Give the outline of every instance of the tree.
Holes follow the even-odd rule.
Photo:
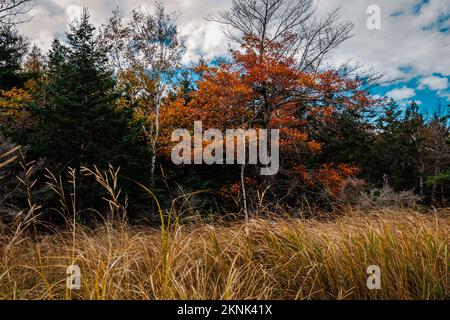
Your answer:
[[[43,54],[41,49],[34,45],[28,54],[24,64],[24,71],[27,76],[28,80],[25,84],[25,88],[27,91],[33,98],[34,105],[42,108],[42,107],[46,105],[48,77],[48,64],[47,57]]]
[[[245,43],[246,36],[251,35],[256,36],[257,44],[255,50],[259,56],[264,55],[265,49],[273,43],[282,41],[289,35],[293,39],[284,48],[286,55],[298,52],[297,69],[303,71],[318,70],[324,61],[324,58],[343,42],[351,36],[352,22],[340,21],[338,8],[334,10],[322,18],[318,18],[314,0],[233,0],[231,9],[208,19],[221,23],[226,36],[241,45]]]
[[[24,89],[14,88],[0,93],[0,130],[1,134],[7,137],[13,137],[17,142],[20,138],[31,125],[31,116],[28,108],[32,102],[32,96]]]
[[[137,107],[146,124],[144,128],[151,142],[149,147],[155,151],[160,134],[160,112],[163,99],[168,94],[173,81],[174,73],[180,65],[180,61],[184,52],[184,45],[178,36],[176,24],[176,13],[167,13],[161,3],[156,3],[155,13],[140,9],[132,10],[131,21],[125,26],[118,10],[114,11],[114,15],[103,29],[102,39],[113,47],[110,57],[124,86],[129,89],[129,94]],[[151,160],[151,176],[155,176],[156,153],[154,153]]]
[[[13,25],[0,25],[0,90],[7,90],[15,87],[19,87],[23,86],[25,77],[22,73],[21,65],[24,57],[27,51],[27,44],[23,37],[20,35]]]
[[[351,36],[352,23],[340,20],[338,9],[334,10],[323,18],[317,17],[314,1],[310,0],[249,0],[239,1],[235,0],[230,10],[209,19],[223,24],[225,35],[242,46],[244,53],[235,52],[234,57],[237,62],[243,64],[248,73],[246,75],[254,94],[251,104],[255,111],[255,121],[260,122],[266,130],[280,126],[284,132],[283,143],[292,145],[290,154],[303,155],[302,148],[319,151],[319,144],[311,140],[304,126],[305,116],[314,115],[329,115],[339,108],[345,109],[355,107],[364,108],[371,104],[367,96],[361,88],[361,82],[357,80],[353,81],[348,77],[342,76],[341,70],[326,70],[323,66],[326,59],[332,51]],[[304,128],[299,130],[303,123]]]
[[[47,97],[43,106],[35,105],[33,111],[36,122],[35,134],[29,137],[28,143],[32,146],[32,155],[39,157],[45,156],[61,170],[69,166],[76,169],[86,165],[96,165],[107,168],[108,163],[122,168],[121,174],[145,182],[145,175],[141,172],[151,155],[146,147],[147,140],[141,129],[141,124],[133,119],[132,110],[118,107],[119,95],[115,89],[115,82],[108,64],[105,48],[99,46],[95,34],[95,28],[89,21],[89,12],[85,8],[80,20],[70,26],[67,45],[55,40],[49,55],[48,77],[46,92]]]
[[[427,128],[427,138],[425,144],[425,146],[429,154],[428,159],[431,164],[431,175],[438,178],[444,171],[446,166],[447,167],[450,161],[450,150],[449,139],[450,129],[448,125],[448,116],[441,116],[437,111],[431,119]],[[437,196],[438,190],[438,186],[442,185],[438,179],[431,179],[431,201],[434,206],[438,204]],[[443,190],[441,190],[442,199],[441,203],[443,206],[445,202]]]
[[[418,106],[414,103],[407,107],[406,112],[394,101],[390,101],[378,118],[376,123],[375,140],[370,153],[370,158],[365,167],[366,174],[372,184],[377,186],[388,183],[396,191],[420,189],[420,178],[418,180],[420,168],[420,158],[418,150],[421,146],[422,142],[421,131],[423,127],[423,122],[418,111]]]
[[[408,133],[410,140],[414,147],[413,152],[410,156],[410,160],[412,160],[416,165],[418,173],[419,183],[419,193],[420,197],[424,197],[424,192],[426,169],[426,158],[427,154],[426,145],[426,122],[423,115],[419,112],[419,107],[416,102],[413,101],[407,109],[405,116],[406,128],[408,128]]]
[[[36,77],[44,73],[46,66],[47,63],[46,58],[42,52],[40,48],[35,45],[34,44],[27,56],[24,66],[25,71],[33,77]]]
[[[258,40],[255,36],[248,36],[240,51],[232,51],[232,61],[221,63],[217,66],[200,65],[197,71],[200,76],[196,90],[192,92],[188,104],[184,98],[179,97],[166,112],[171,112],[171,116],[162,117],[179,126],[185,120],[192,126],[193,120],[201,120],[206,128],[231,129],[267,128],[280,130],[280,140],[282,167],[277,179],[265,179],[266,186],[272,186],[272,192],[278,192],[281,199],[292,192],[301,177],[309,176],[315,184],[324,176],[325,168],[343,179],[357,170],[347,170],[338,163],[326,166],[311,161],[306,173],[300,166],[313,155],[321,152],[323,146],[312,138],[309,123],[314,119],[325,123],[335,121],[334,116],[338,111],[359,112],[371,106],[371,100],[366,92],[360,89],[360,82],[342,77],[335,71],[329,70],[313,73],[298,70],[294,58],[286,53],[285,46],[290,46],[292,38],[288,36],[280,42],[272,42],[265,50],[264,57],[257,56]],[[246,208],[245,189],[245,168],[249,166],[243,163],[240,174],[243,207]],[[265,83],[266,90],[261,90],[259,83]],[[337,190],[338,183],[334,183],[333,191]],[[262,112],[266,106],[271,106],[268,111]],[[280,183],[282,175],[288,179]],[[297,97],[294,92],[303,92]],[[162,140],[170,141],[170,136]],[[314,171],[321,171],[320,175]]]
[[[253,51],[253,60],[255,64],[276,58],[276,56],[269,57],[274,45],[284,43],[278,49],[277,55],[292,59],[291,65],[295,65],[295,69],[301,72],[314,72],[318,71],[327,55],[343,42],[349,38],[353,25],[348,22],[340,22],[338,10],[335,10],[322,19],[317,19],[313,0],[297,0],[293,1],[285,0],[246,0],[242,1],[234,0],[231,9],[226,12],[222,12],[211,19],[223,24],[226,36]],[[264,127],[268,130],[272,112],[290,101],[302,99],[306,93],[302,90],[292,90],[288,92],[279,92],[276,87],[263,80],[253,84],[261,94],[261,100],[258,104],[259,112],[263,115]],[[273,97],[281,97],[286,97],[275,102]],[[249,37],[251,37],[251,43],[249,48]]]
[[[24,84],[27,78],[26,72],[22,68],[22,62],[27,50],[27,44],[23,37],[18,32],[13,25],[1,23],[0,26],[0,115],[1,121],[0,125],[2,133],[8,137],[15,137],[23,129],[29,125],[29,114],[27,107],[31,100],[31,96],[24,88]]]

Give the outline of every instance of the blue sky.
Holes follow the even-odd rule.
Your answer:
[[[401,105],[405,105],[411,101],[415,101],[419,104],[422,112],[432,115],[440,105],[445,106],[450,104],[448,85],[450,82],[450,77],[439,74],[434,74],[428,77],[416,77],[403,81],[398,81],[392,84],[384,86],[381,86],[373,90],[374,94],[382,96],[386,96],[395,100]]]
[[[355,25],[354,36],[334,52],[327,63],[331,66],[337,66],[349,60],[365,69],[373,69],[384,73],[386,77],[397,81],[375,89],[374,94],[383,95],[393,98],[402,106],[415,99],[424,111],[430,113],[439,103],[445,105],[450,103],[450,0],[316,0],[318,16],[323,15],[336,7],[340,7],[342,19],[352,21]],[[53,38],[62,36],[67,26],[67,21],[79,15],[84,6],[91,9],[93,21],[98,25],[103,24],[111,14],[112,10],[118,6],[126,13],[140,6],[152,8],[152,1],[145,0],[36,0],[36,6],[32,12],[33,18],[31,22],[20,26],[21,31],[33,42],[45,50],[49,48]],[[180,15],[178,19],[179,31],[186,41],[187,51],[183,61],[187,64],[194,62],[201,57],[212,58],[226,55],[234,44],[227,40],[217,24],[208,21],[204,18],[219,11],[229,9],[232,0],[159,0],[171,11],[177,11]],[[380,8],[381,30],[369,30],[367,23],[369,16],[366,9],[373,4]]]
[[[431,115],[440,105],[445,107],[450,104],[450,92],[449,88],[450,78],[449,74],[437,73],[433,73],[426,75],[418,75],[414,65],[398,66],[398,69],[405,78],[392,84],[377,88],[374,92],[379,95],[383,96],[387,96],[396,100],[403,105],[413,100],[419,104],[423,112]],[[435,33],[442,34],[447,36],[446,40],[450,42],[450,10],[439,12],[434,20],[422,25],[422,31],[427,32],[431,34]],[[430,4],[430,0],[420,0],[411,3],[413,5],[391,13],[391,17],[395,19],[399,17],[410,16],[420,17]],[[446,51],[448,61],[450,58],[450,51],[448,51],[448,42],[446,48],[443,42],[442,49]],[[450,1],[442,0],[447,3],[447,9],[450,9]],[[440,64],[440,61],[435,62]],[[422,44],[417,43],[418,46]]]

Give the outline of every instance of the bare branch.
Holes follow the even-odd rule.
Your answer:
[[[34,0],[0,0],[0,24],[16,24],[26,22],[30,19],[21,19],[20,17],[25,15],[29,13],[33,7],[32,2]]]
[[[298,62],[298,69],[302,71],[317,71],[329,54],[341,44],[352,36],[353,23],[340,20],[339,9],[334,10],[320,20],[317,16],[317,8],[313,0],[233,0],[232,7],[229,11],[221,12],[215,16],[206,19],[220,23],[226,36],[233,41],[242,44],[246,35],[254,35],[260,39],[260,49],[262,53],[267,46],[276,41],[280,41],[288,35],[295,35],[296,41],[288,48],[286,54],[296,55]]]

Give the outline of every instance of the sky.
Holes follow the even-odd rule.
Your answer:
[[[375,89],[374,94],[389,97],[397,101],[402,107],[415,100],[425,113],[432,113],[440,103],[444,106],[450,103],[450,0],[317,0],[317,14],[321,16],[339,6],[342,19],[352,21],[355,26],[352,38],[340,46],[330,58],[330,65],[338,65],[349,60],[365,69],[373,69],[384,73],[387,78],[396,80]],[[32,21],[19,26],[20,30],[29,40],[45,50],[49,48],[54,38],[64,38],[64,33],[67,29],[67,22],[79,15],[83,7],[87,7],[91,10],[92,20],[98,26],[104,23],[111,15],[112,10],[118,7],[126,14],[139,6],[152,9],[154,1],[132,0],[35,0],[35,8],[31,11]],[[233,45],[223,34],[216,23],[208,21],[204,18],[231,7],[231,0],[161,0],[166,8],[179,14],[178,23],[179,32],[186,42],[187,49],[183,62],[187,64],[194,62],[200,57],[211,58],[226,56]],[[368,20],[372,21],[373,11],[368,12],[368,8],[375,5],[380,9],[380,29],[368,29]]]

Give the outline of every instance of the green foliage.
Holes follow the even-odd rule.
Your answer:
[[[432,187],[433,184],[449,184],[450,182],[450,171],[447,171],[447,172],[434,176],[429,177],[426,182],[427,187]]]
[[[352,110],[344,110],[334,115],[334,121],[327,122],[321,121],[312,122],[310,130],[313,140],[320,142],[323,146],[322,151],[311,160],[320,163],[332,162],[335,163],[344,163],[354,165],[361,167],[369,168],[371,160],[371,149],[375,140],[373,133],[373,124],[369,121],[373,120],[374,115],[370,113],[366,115]],[[363,178],[370,178],[371,174],[368,170],[362,173]]]
[[[0,130],[17,143],[26,147],[29,161],[39,159],[57,175],[66,172],[69,167],[79,170],[83,167],[96,165],[101,171],[110,165],[120,169],[120,174],[129,179],[120,179],[120,186],[130,198],[131,210],[141,215],[150,211],[146,194],[133,181],[150,186],[164,208],[171,207],[175,199],[188,211],[209,212],[213,207],[216,213],[225,208],[241,204],[240,183],[236,184],[241,170],[239,166],[176,166],[167,158],[152,159],[161,141],[162,131],[169,131],[156,118],[162,106],[170,106],[179,99],[185,108],[191,108],[198,87],[195,81],[207,65],[202,62],[197,70],[179,69],[184,48],[181,40],[178,44],[174,17],[165,14],[162,7],[158,7],[157,17],[142,11],[134,11],[132,25],[119,28],[111,22],[100,40],[86,10],[79,21],[70,26],[66,43],[55,39],[47,58],[34,46],[23,66],[28,44],[12,25],[0,26]],[[343,108],[343,103],[325,90],[324,94],[338,106],[327,118],[315,116],[310,110],[315,104],[299,103],[289,116],[301,121],[309,140],[319,146],[315,152],[306,152],[300,142],[292,153],[292,158],[300,158],[311,179],[315,179],[313,170],[329,163],[329,169],[341,164],[358,168],[362,185],[377,189],[388,182],[394,191],[412,190],[425,196],[434,204],[440,192],[443,205],[448,192],[445,188],[450,182],[447,118],[436,117],[428,121],[421,113],[417,104],[412,102],[405,110],[392,101],[380,110]],[[321,190],[308,183],[308,177],[298,177],[303,171],[288,157],[282,157],[280,175],[269,179],[259,178],[256,168],[247,165],[246,174],[255,178],[246,183],[249,202],[259,203],[261,194],[268,203],[295,208],[301,199],[325,207]],[[81,206],[101,209],[104,195],[89,178],[83,177],[79,180],[78,197]],[[121,59],[129,60],[125,65],[112,70],[113,55],[121,66]],[[206,93],[218,96],[229,82],[224,81],[216,91]],[[337,194],[348,176],[338,177]],[[164,59],[161,53],[169,49],[173,52]],[[283,126],[296,128],[294,124],[284,120]],[[16,172],[9,170],[9,175],[15,183]],[[177,109],[168,115],[175,118]],[[133,28],[133,23],[146,28]],[[219,113],[214,119],[222,117]]]
[[[118,106],[120,95],[115,89],[115,82],[107,63],[106,52],[96,43],[95,28],[89,21],[89,13],[85,10],[79,22],[71,26],[70,31],[67,35],[68,41],[67,45],[54,41],[49,57],[48,80],[46,86],[46,101],[44,107],[36,106],[32,109],[35,120],[35,126],[24,142],[31,145],[30,156],[37,157],[45,157],[51,161],[53,166],[62,171],[67,167],[78,168],[95,164],[101,168],[107,168],[109,163],[116,167],[121,167],[121,174],[145,183],[148,179],[147,164],[151,156],[145,136],[142,131],[142,124],[133,120],[133,110]],[[90,196],[88,189],[83,191],[86,196]]]
[[[13,25],[8,24],[4,25],[0,24],[0,90],[6,90],[23,85],[24,77],[21,72],[21,63],[27,49],[27,44],[23,37],[18,34],[18,32]]]
[[[379,134],[372,148],[371,156],[372,160],[370,165],[372,172],[372,177],[378,177],[379,181],[383,182],[383,176],[387,177],[391,186],[396,190],[418,189],[419,180],[418,178],[419,174],[418,170],[419,166],[418,162],[420,157],[418,148],[422,142],[414,138],[416,132],[424,125],[424,120],[421,114],[419,113],[417,104],[413,103],[408,107],[404,114],[396,103],[391,102],[387,107],[382,115],[378,119],[377,129],[379,130]]]

